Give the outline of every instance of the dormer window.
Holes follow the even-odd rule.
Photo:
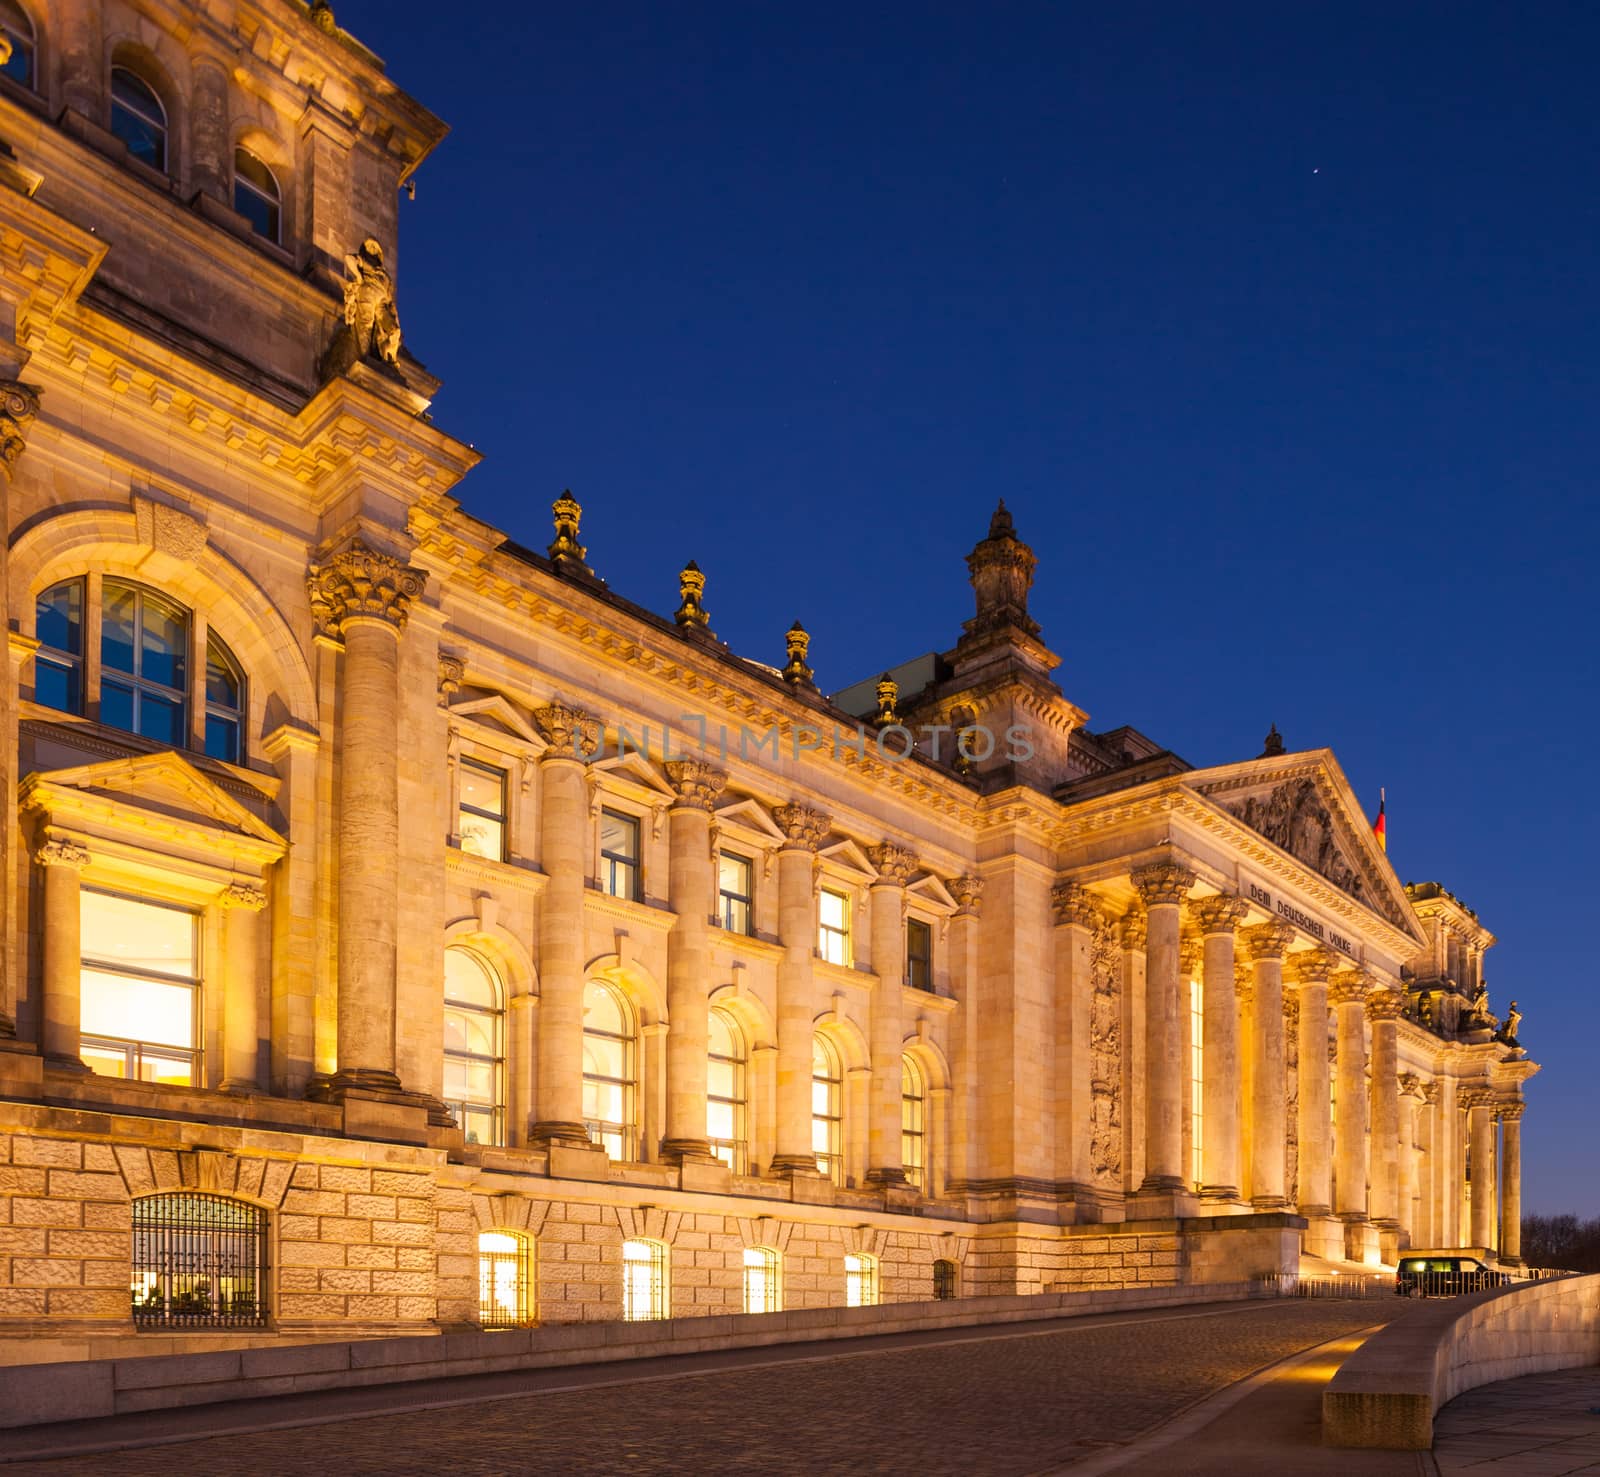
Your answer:
[[[281,243],[281,190],[271,169],[251,151],[241,146],[235,149],[233,203],[234,210],[249,220],[254,233],[276,244]]]
[[[112,104],[111,111],[111,132],[127,146],[130,156],[163,174],[167,171],[168,144],[168,127],[166,111],[153,90],[137,75],[125,67],[113,67],[111,75]]]
[[[36,88],[35,68],[36,40],[32,22],[22,8],[11,0],[0,0],[0,30],[10,43],[10,56],[0,68],[0,73],[19,85],[32,91]]]

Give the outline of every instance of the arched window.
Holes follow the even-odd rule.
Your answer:
[[[778,1251],[769,1248],[745,1248],[743,1255],[744,1313],[766,1313],[782,1311],[779,1279],[780,1261]]]
[[[478,1235],[479,1271],[479,1322],[485,1328],[504,1328],[524,1326],[532,1320],[532,1253],[530,1239],[524,1235],[486,1230]]]
[[[733,1018],[723,1010],[712,1010],[709,1016],[707,1098],[707,1135],[714,1155],[738,1175],[748,1172],[748,1144],[746,1078],[746,1052],[742,1033]]]
[[[26,89],[35,90],[36,38],[33,23],[25,11],[13,0],[0,0],[0,30],[10,42],[11,54],[0,69],[0,73]]]
[[[850,1307],[874,1306],[879,1302],[877,1266],[876,1258],[866,1254],[850,1254],[845,1257],[846,1305]]]
[[[276,244],[281,241],[281,191],[275,175],[266,163],[244,146],[235,149],[234,171],[233,209],[249,220],[255,233]]]
[[[165,174],[168,166],[168,125],[166,111],[153,89],[129,68],[118,66],[111,71],[111,132],[126,145],[131,157]]]
[[[910,1055],[902,1055],[902,1138],[901,1157],[908,1183],[921,1191],[927,1188],[925,1145],[926,1094],[922,1072]]]
[[[951,1300],[957,1296],[957,1279],[958,1273],[956,1263],[946,1259],[939,1259],[933,1263],[933,1295],[936,1300]]]
[[[173,748],[201,747],[209,757],[242,764],[246,686],[242,667],[219,636],[206,629],[203,687],[192,669],[196,619],[187,609],[148,587],[96,574],[61,582],[40,594],[36,604],[36,632],[40,645],[34,659],[34,698],[40,705],[91,718]],[[101,631],[97,649],[88,649],[89,610],[97,610]],[[197,710],[204,716],[200,735],[194,733],[189,715]]]
[[[584,988],[583,1049],[583,1115],[590,1138],[618,1162],[635,1159],[637,1132],[636,1113],[635,1028],[634,1013],[620,989],[606,982],[592,979]]]
[[[499,1145],[504,1142],[503,1061],[504,996],[498,978],[481,956],[470,949],[451,947],[444,951],[444,1097],[468,1143]]]
[[[135,1198],[132,1208],[132,1312],[138,1328],[239,1328],[265,1325],[268,1313],[267,1214],[255,1205],[215,1195],[181,1192]]]
[[[630,1240],[623,1243],[623,1315],[626,1320],[635,1321],[667,1318],[669,1305],[668,1266],[667,1247],[660,1242],[645,1240]]]
[[[837,1052],[823,1036],[817,1034],[813,1039],[812,1136],[818,1171],[827,1176],[837,1185],[843,1185],[842,1126],[842,1070]]]

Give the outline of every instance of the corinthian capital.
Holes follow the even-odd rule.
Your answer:
[[[1148,942],[1148,916],[1142,906],[1136,906],[1128,911],[1120,921],[1121,944],[1124,950],[1145,950]]]
[[[1412,1098],[1419,1102],[1424,1101],[1424,1090],[1422,1080],[1417,1074],[1410,1072],[1402,1072],[1399,1076],[1399,1089],[1401,1096]]]
[[[1502,1122],[1520,1122],[1524,1114],[1525,1104],[1520,1101],[1505,1101],[1495,1104],[1495,1115]]]
[[[9,472],[25,448],[27,435],[38,413],[40,391],[38,387],[12,380],[0,380],[0,461]]]
[[[1056,924],[1092,928],[1099,920],[1099,913],[1092,894],[1081,884],[1071,881],[1064,881],[1055,884],[1052,889],[1051,899]]]
[[[36,847],[35,856],[40,865],[47,867],[61,867],[79,871],[91,861],[90,854],[85,848],[72,841],[60,838],[48,838]]]
[[[1244,899],[1234,895],[1219,894],[1193,901],[1190,905],[1191,914],[1202,935],[1231,934],[1248,911],[1248,905]]]
[[[1155,863],[1135,868],[1130,875],[1130,881],[1146,906],[1181,904],[1197,879],[1192,871],[1173,863]]]
[[[376,619],[403,630],[411,602],[421,594],[426,580],[425,572],[410,568],[358,541],[308,570],[307,580],[313,614],[319,630],[329,635],[342,636],[347,622],[354,619]]]
[[[975,875],[965,875],[952,880],[948,888],[958,904],[958,915],[977,916],[980,912],[985,883],[983,878]]]
[[[1351,969],[1338,972],[1330,978],[1328,996],[1330,1005],[1363,1004],[1372,988],[1372,978],[1365,970]]]
[[[727,776],[725,772],[702,760],[690,758],[667,761],[664,766],[666,777],[678,796],[678,804],[711,812],[726,786]]]
[[[878,882],[904,887],[918,867],[918,858],[910,851],[887,842],[867,848],[867,856],[878,874]]]
[[[555,702],[533,710],[531,716],[536,727],[548,745],[547,756],[581,759],[594,755],[599,746],[600,726],[595,718],[581,710],[560,702]]]
[[[1340,956],[1323,947],[1314,947],[1291,956],[1286,962],[1286,974],[1291,975],[1295,983],[1302,985],[1325,984],[1340,962]]]
[[[225,910],[238,909],[246,911],[260,911],[266,906],[267,895],[264,889],[257,885],[246,883],[233,883],[218,896],[216,905]]]
[[[1421,1084],[1421,1095],[1425,1105],[1434,1106],[1439,1102],[1441,1091],[1440,1083],[1436,1078]]]
[[[827,835],[831,827],[831,818],[826,814],[795,803],[776,806],[772,813],[773,818],[786,837],[786,848],[797,848],[815,852]]]
[[[1242,935],[1253,961],[1282,960],[1295,936],[1291,926],[1281,921],[1273,921],[1244,930]]]
[[[1368,1019],[1374,1023],[1398,1020],[1403,1012],[1404,996],[1400,991],[1386,987],[1373,988],[1367,997],[1365,1004]]]

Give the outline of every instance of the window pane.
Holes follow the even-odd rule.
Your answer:
[[[736,1136],[736,1112],[731,1104],[712,1101],[707,1104],[707,1137],[722,1140],[733,1140]]]
[[[35,659],[35,702],[70,714],[80,712],[79,689],[79,673],[77,668],[65,666],[48,660],[41,655]]]
[[[86,1033],[171,1046],[192,1047],[194,1043],[194,990],[191,986],[160,983],[116,975],[85,967],[80,976],[81,1001],[80,1012],[81,1029]]]
[[[592,981],[585,987],[584,1004],[584,1030],[597,1031],[618,1035],[631,1034],[619,998],[608,986]]]
[[[480,1103],[491,1103],[495,1102],[496,1069],[493,1064],[476,1062],[460,1057],[446,1056],[444,1063],[444,1095],[447,1099]]]
[[[240,682],[236,668],[228,661],[215,638],[208,638],[206,677],[206,699],[210,705],[237,710],[240,702]]]
[[[723,926],[729,932],[746,935],[751,934],[750,908],[748,903],[736,898],[723,896]]]
[[[603,1037],[588,1036],[584,1040],[584,1071],[590,1075],[602,1077],[622,1078],[626,1076],[626,1047],[624,1042]]]
[[[142,691],[138,707],[137,732],[142,736],[171,747],[185,747],[187,738],[183,703]]]
[[[612,1124],[623,1124],[627,1122],[626,1107],[626,1089],[622,1084],[585,1080],[583,1094],[584,1102],[583,1115],[586,1120]]]
[[[824,889],[819,896],[819,916],[822,924],[828,928],[841,929],[845,928],[845,915],[846,899],[840,894]]]
[[[107,669],[132,675],[135,671],[134,663],[137,595],[132,588],[106,581],[103,587],[101,655],[102,665]]]
[[[452,947],[444,951],[445,996],[450,1000],[498,1010],[500,1002],[495,980],[476,954],[464,948]]]
[[[22,87],[33,89],[33,59],[34,49],[30,41],[20,34],[8,23],[2,26],[12,43],[10,58],[0,68],[0,72]]]
[[[721,1010],[715,1010],[710,1013],[708,1024],[708,1050],[711,1056],[730,1057],[742,1056],[729,1019]]]
[[[53,587],[40,596],[36,608],[36,634],[42,645],[70,655],[81,655],[83,582],[74,580]]]
[[[725,1098],[737,1097],[737,1067],[730,1062],[712,1060],[707,1063],[707,1092],[714,1096]]]
[[[112,70],[112,131],[128,148],[131,155],[153,168],[166,171],[166,143],[165,114],[151,89],[131,73],[121,67]]]
[[[504,771],[463,761],[460,768],[460,805],[493,817],[505,818],[504,787]]]
[[[192,1058],[185,1056],[169,1056],[151,1052],[147,1049],[140,1052],[138,1074],[139,1080],[173,1086],[193,1086],[193,1067]]]
[[[463,810],[458,821],[461,851],[466,854],[498,861],[504,860],[504,827],[501,822],[477,816]]]
[[[80,893],[81,948],[84,959],[119,966],[127,970],[191,980],[196,978],[196,916],[185,911],[86,889]]]
[[[601,850],[634,862],[638,857],[638,824],[636,820],[603,810],[601,821]]]
[[[147,594],[142,597],[141,644],[139,674],[144,680],[179,690],[184,689],[187,660],[187,621],[180,613]]]
[[[129,732],[133,731],[134,698],[132,688],[120,683],[104,679],[102,684],[99,713],[99,722]]]
[[[205,752],[209,757],[231,763],[239,763],[239,724],[234,720],[207,714],[205,721]]]
[[[747,898],[750,893],[750,863],[747,859],[725,852],[719,855],[719,889]]]
[[[456,1051],[485,1056],[498,1056],[494,1016],[447,1007],[444,1013],[444,1047],[447,1052]]]
[[[84,1042],[80,1047],[80,1058],[93,1074],[121,1078],[128,1076],[127,1049],[121,1048],[101,1047]]]

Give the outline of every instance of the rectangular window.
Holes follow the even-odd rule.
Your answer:
[[[505,860],[506,823],[507,815],[505,771],[464,757],[459,764],[459,792],[457,831],[462,853],[500,861]]]
[[[850,963],[850,899],[846,894],[824,888],[819,897],[819,932],[818,949],[822,958],[829,963],[848,967]]]
[[[637,819],[604,809],[601,814],[601,877],[603,890],[610,896],[635,901],[639,900],[640,825]]]
[[[1191,1177],[1197,1191],[1201,1186],[1203,1177],[1203,1093],[1204,1057],[1203,980],[1191,979],[1189,986],[1190,1024],[1190,1057]]]
[[[84,888],[80,896],[81,957],[80,984],[81,1056],[98,1074],[184,1086],[197,1085],[199,978],[197,917],[189,911]]]
[[[718,864],[719,911],[723,928],[732,933],[747,935],[752,933],[752,864],[750,859],[728,852],[720,852]]]
[[[877,1271],[875,1260],[871,1256],[851,1254],[845,1257],[846,1281],[846,1306],[851,1307],[874,1306],[878,1301]]]
[[[630,1321],[660,1319],[668,1317],[667,1248],[659,1242],[630,1240],[623,1243],[623,1317]]]
[[[907,965],[907,983],[915,988],[931,992],[933,988],[932,959],[932,930],[929,924],[921,920],[913,918],[907,920],[906,931]]]

